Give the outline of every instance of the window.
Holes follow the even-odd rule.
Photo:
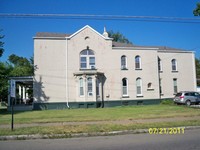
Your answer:
[[[123,78],[122,81],[122,96],[128,96],[128,83],[126,82],[128,82],[127,79],[128,78]]]
[[[79,95],[82,96],[84,95],[84,91],[83,78],[80,78],[79,81]]]
[[[127,69],[127,61],[126,56],[123,55],[121,58],[121,69]]]
[[[152,83],[151,82],[147,84],[147,89],[152,89]]]
[[[176,59],[172,59],[171,64],[172,62],[172,71],[177,71],[177,63]]]
[[[160,58],[158,56],[158,69],[161,73],[162,71],[162,62]]]
[[[178,91],[177,83],[177,79],[175,77],[173,80],[174,93],[177,93]]]
[[[136,56],[135,59],[135,69],[141,69],[141,57],[140,56]]]
[[[136,81],[136,95],[138,96],[142,96],[142,82],[141,78],[137,78]]]
[[[80,52],[80,68],[83,69],[95,69],[95,56],[93,51],[88,49],[87,49],[85,50],[84,50]]]
[[[93,89],[92,78],[90,76],[87,80],[87,88],[88,96],[93,96]]]

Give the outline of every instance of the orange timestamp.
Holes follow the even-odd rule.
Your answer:
[[[173,128],[149,128],[148,132],[149,130],[149,134],[167,134],[171,135],[180,134],[184,134],[185,132],[185,127],[177,127]]]

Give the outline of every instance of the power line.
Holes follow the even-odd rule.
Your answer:
[[[103,15],[85,14],[20,14],[4,13],[0,13],[0,18],[34,18],[53,19],[78,19],[97,20],[111,20],[130,21],[138,21],[157,22],[163,22],[182,23],[200,23],[200,18],[196,17],[197,18],[176,17],[170,17],[152,16],[136,16],[118,15]]]

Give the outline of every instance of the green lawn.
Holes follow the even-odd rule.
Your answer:
[[[88,109],[76,109],[54,110],[33,111],[21,112],[16,112],[14,116],[15,124],[28,123],[35,123],[66,122],[73,122],[94,121],[99,121],[120,120],[145,119],[152,118],[165,118],[169,117],[188,116],[199,116],[200,114],[200,110],[198,109],[189,108],[184,106],[168,105],[147,105],[145,106],[132,106],[120,107],[106,108],[92,109],[94,108]],[[2,110],[0,110],[0,124],[10,124],[11,116],[11,114]]]
[[[200,115],[200,109],[191,108],[184,106],[169,105],[165,105],[160,104],[160,105],[133,106],[119,107],[108,108],[88,109],[76,109],[54,110],[34,111],[20,112],[16,112],[14,116],[14,124],[20,124],[24,123],[29,124],[34,123],[38,123],[67,122],[73,122],[96,121],[108,121],[121,120],[146,119],[157,118],[180,117],[191,117]],[[163,122],[149,123],[150,122],[123,124],[106,123],[93,124],[89,125],[83,124],[65,125],[47,126],[23,127],[17,128],[13,131],[10,130],[10,128],[0,128],[0,136],[4,135],[37,134],[65,134],[67,138],[73,133],[84,133],[105,132],[121,130],[130,130],[147,128],[161,127],[165,128],[170,127],[191,126],[195,126],[200,125],[200,120],[194,120],[186,121]],[[0,125],[6,124],[9,125],[11,121],[11,114],[4,110],[5,109],[0,109]]]

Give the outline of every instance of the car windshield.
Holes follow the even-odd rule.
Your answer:
[[[177,97],[181,96],[183,94],[181,93],[177,93],[176,96]]]
[[[200,94],[196,92],[194,94],[195,96],[199,96]]]

